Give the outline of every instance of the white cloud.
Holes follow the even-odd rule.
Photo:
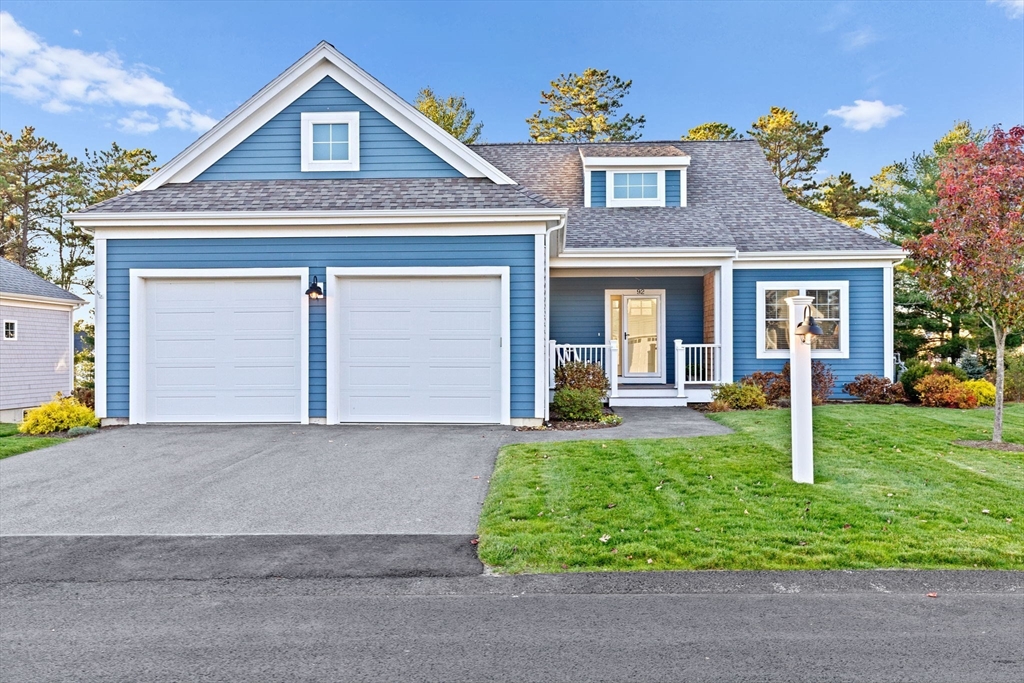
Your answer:
[[[38,103],[44,110],[54,113],[66,113],[83,106],[108,106],[133,108],[129,115],[117,121],[123,130],[134,133],[150,133],[164,126],[199,132],[209,129],[216,121],[210,117],[195,111],[185,102],[174,95],[173,90],[140,67],[125,67],[115,51],[104,54],[48,45],[38,36],[25,29],[7,12],[0,12],[0,89],[25,102]],[[148,108],[163,111],[163,123]]]
[[[853,105],[845,105],[838,108],[828,110],[826,114],[843,118],[843,126],[859,131],[866,131],[876,128],[884,127],[890,120],[904,115],[906,109],[901,105],[887,105],[880,100],[869,101],[865,100],[856,100]]]
[[[860,49],[877,41],[878,37],[870,27],[865,27],[854,31],[843,34],[842,39],[843,48],[848,51],[852,51]]]
[[[1011,19],[1015,19],[1024,17],[1024,0],[988,0],[988,4],[993,4],[1004,8],[1007,16]]]

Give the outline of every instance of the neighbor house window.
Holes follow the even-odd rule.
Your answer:
[[[17,340],[17,321],[3,321],[3,338],[6,340]]]
[[[815,338],[812,344],[812,357],[848,358],[848,281],[794,283],[768,282],[758,282],[757,358],[789,357],[789,307],[785,300],[793,296],[808,296],[814,299],[811,305],[811,314],[822,328],[824,334]]]
[[[320,171],[359,171],[359,112],[308,112],[301,115],[301,171],[313,172]]]
[[[608,173],[611,186],[608,191],[607,206],[664,206],[664,171],[634,171],[612,171]]]

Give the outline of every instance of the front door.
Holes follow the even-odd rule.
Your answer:
[[[664,382],[665,373],[663,365],[665,356],[664,339],[664,293],[660,290],[654,292],[650,290],[624,291],[607,291],[608,318],[610,339],[618,339],[619,351],[618,375],[625,381],[640,382]]]

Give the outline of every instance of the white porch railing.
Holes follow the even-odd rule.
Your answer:
[[[555,340],[550,340],[548,352],[549,376],[549,388],[555,389],[555,370],[566,363],[576,361],[601,365],[611,385],[609,397],[618,397],[617,386],[618,382],[617,373],[608,371],[612,368],[616,368],[618,364],[618,349],[617,342],[611,341],[606,345],[592,344],[588,345],[570,344],[557,344]]]
[[[679,397],[685,397],[685,384],[690,383],[699,383],[704,384],[721,382],[721,358],[720,345],[714,344],[683,344],[681,340],[674,340],[676,386]]]

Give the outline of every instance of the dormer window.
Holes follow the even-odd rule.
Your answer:
[[[307,112],[301,114],[301,169],[305,172],[330,171],[359,171],[359,112]]]
[[[658,200],[661,194],[659,190],[659,172],[613,172],[613,200]],[[630,205],[635,202],[630,201]]]
[[[584,171],[584,199],[586,207],[686,207],[686,171],[691,157],[682,153],[678,156],[617,156],[589,156],[582,150]],[[604,152],[600,145],[593,145],[595,150]]]

